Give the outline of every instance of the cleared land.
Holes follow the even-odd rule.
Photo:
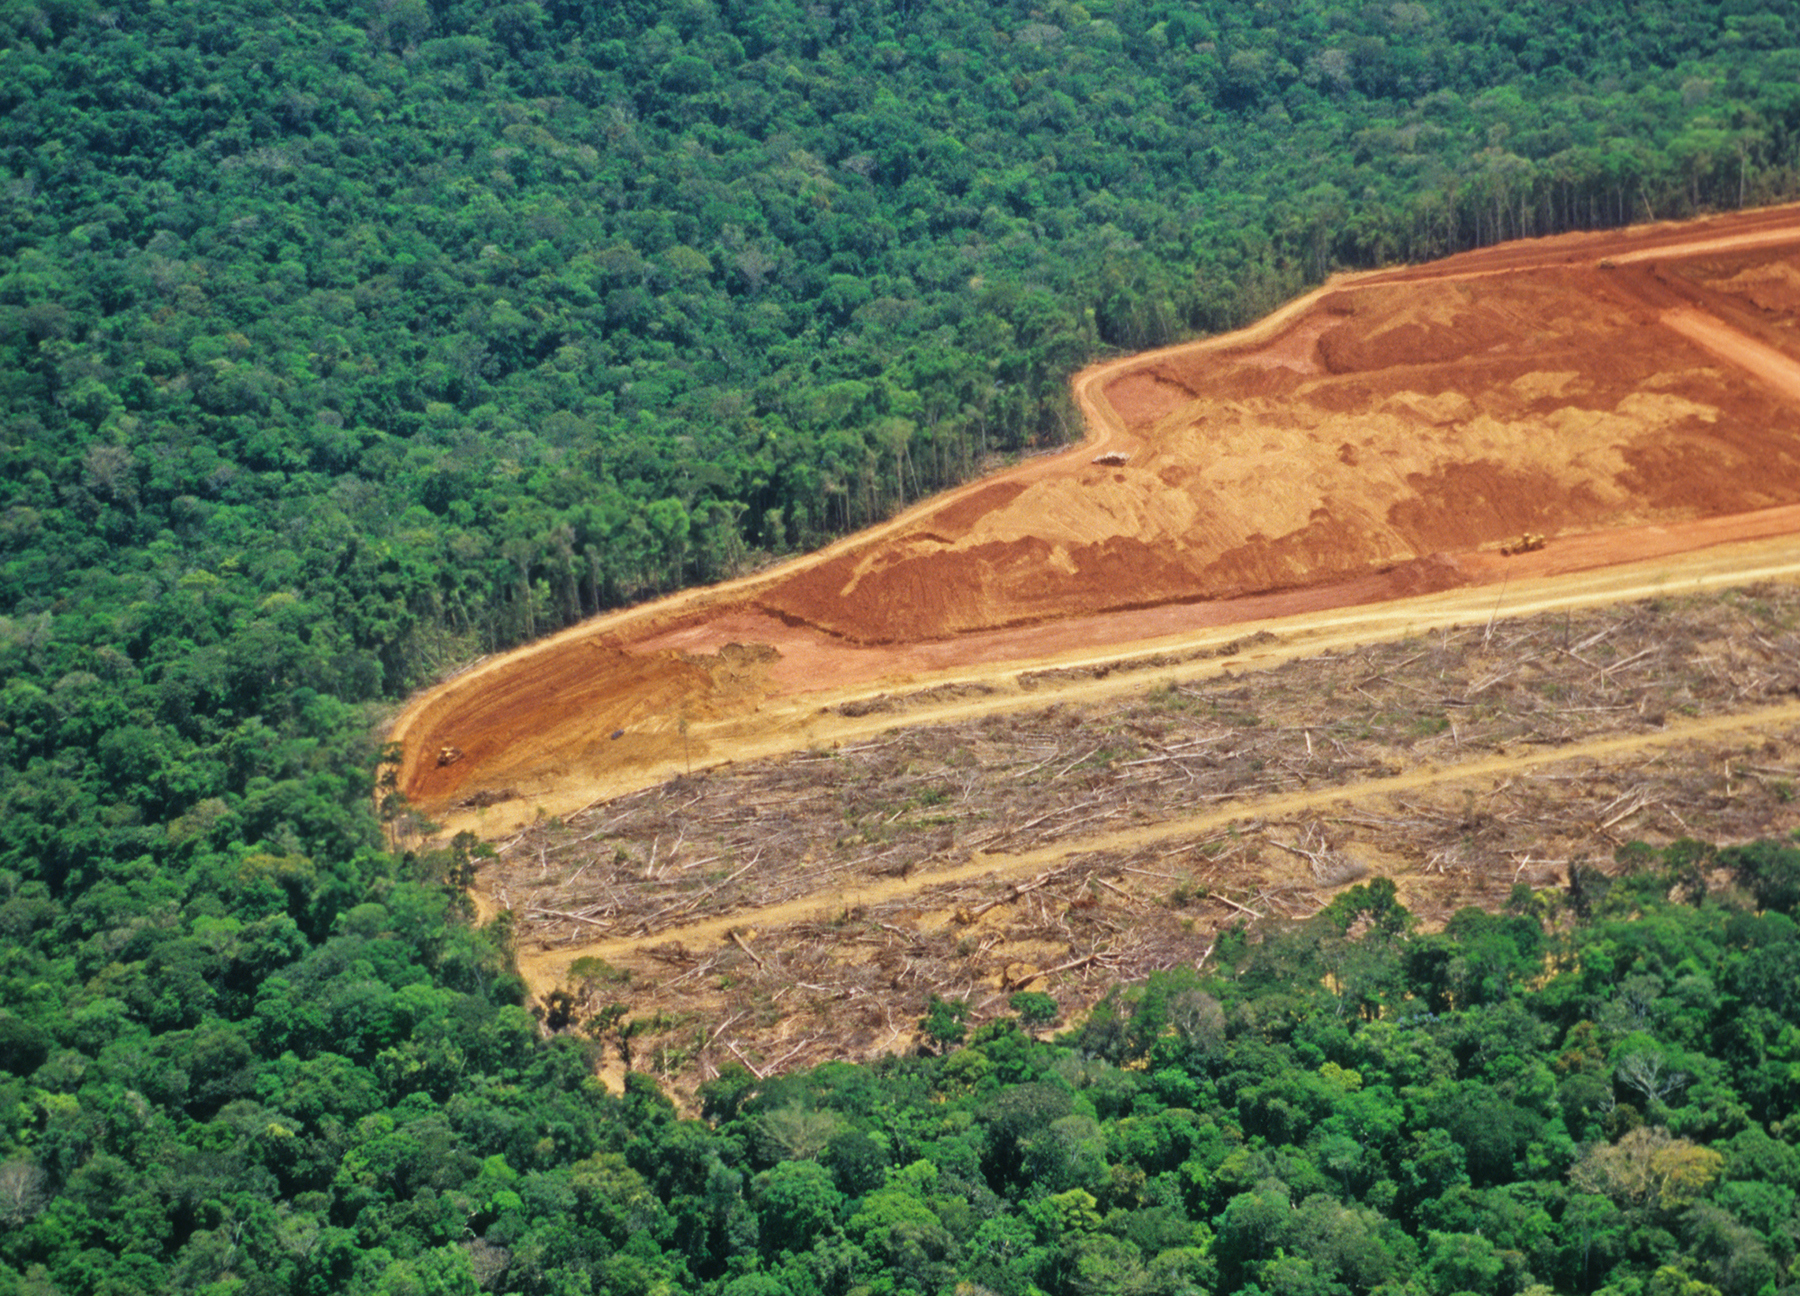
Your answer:
[[[1340,279],[1242,334],[1101,365],[1077,378],[1090,441],[941,497],[824,552],[754,577],[600,620],[469,671],[415,702],[398,725],[401,789],[432,818],[509,841],[482,888],[521,917],[521,964],[539,992],[567,985],[577,1016],[613,1000],[632,1004],[638,1045],[673,1070],[703,1074],[733,1054],[758,1069],[893,1046],[909,1035],[926,994],[965,995],[990,1010],[1021,985],[1084,1003],[1086,982],[1200,957],[1224,917],[1307,911],[1325,889],[1373,871],[1396,875],[1422,912],[1547,880],[1575,854],[1608,854],[1623,837],[1742,836],[1791,826],[1795,600],[1790,586],[1671,600],[1669,593],[1795,573],[1800,496],[1800,211],[1781,209],[1701,223],[1511,245],[1428,266]],[[1504,558],[1499,548],[1527,531],[1550,537],[1542,550]],[[1619,611],[1576,610],[1656,592],[1660,602]]]
[[[1546,240],[1336,282],[1243,333],[1098,366],[1076,381],[1092,429],[1089,443],[929,501],[883,526],[761,575],[598,620],[473,670],[416,701],[394,731],[406,750],[400,787],[427,814],[458,826],[517,824],[744,750],[759,709],[796,696],[863,690],[1156,641],[1250,620],[1289,616],[1510,579],[1513,583],[1800,528],[1800,338],[1800,211],[1781,209],[1684,226]],[[1528,530],[1551,537],[1544,551],[1502,559],[1498,547]]]
[[[1413,912],[1436,921],[1466,902],[1499,907],[1515,884],[1554,885],[1579,858],[1605,865],[1627,840],[1739,840],[1799,826],[1800,585],[1772,585],[1441,629],[1413,638],[1299,658],[1267,670],[1232,670],[1250,651],[1139,663],[1124,692],[946,723],[906,726],[853,743],[685,775],[514,835],[484,872],[486,894],[520,919],[520,968],[542,993],[565,986],[580,1020],[615,1002],[632,1008],[634,1063],[691,1082],[736,1059],[762,1071],[906,1044],[930,994],[969,999],[979,1018],[1001,1011],[1013,990],[1045,990],[1077,1012],[1113,981],[1204,958],[1220,929],[1251,916],[1297,917],[1315,911],[1336,888],[1375,874],[1393,877]],[[1122,673],[1106,665],[1021,677],[1020,686],[1056,696]],[[879,700],[891,720],[946,701],[930,690]]]

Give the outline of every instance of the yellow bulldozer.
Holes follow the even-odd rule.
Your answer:
[[[1502,544],[1501,551],[1504,556],[1511,556],[1541,550],[1546,545],[1546,536],[1537,533],[1525,532],[1518,539]]]

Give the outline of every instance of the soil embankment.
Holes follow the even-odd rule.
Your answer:
[[[415,701],[394,731],[405,752],[399,786],[433,818],[490,831],[632,788],[681,767],[804,743],[819,699],[1108,652],[1247,619],[1351,606],[1499,581],[1520,582],[1754,536],[1792,534],[1800,501],[1800,210],[1782,209],[1683,225],[1535,241],[1336,281],[1242,333],[1096,366],[1075,383],[1090,429],[1087,443],[927,502],[882,526],[760,576],[599,620],[478,667]],[[1499,545],[1529,530],[1551,538],[1544,551],[1502,559]]]

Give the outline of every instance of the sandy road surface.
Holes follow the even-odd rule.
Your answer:
[[[1518,243],[1425,266],[1340,278],[1240,333],[1101,364],[1074,381],[1090,434],[1083,445],[928,500],[880,526],[753,577],[595,620],[475,668],[414,700],[392,732],[404,751],[400,786],[436,819],[489,834],[655,782],[684,767],[766,755],[931,718],[1045,702],[1017,686],[1019,671],[1221,642],[1267,627],[1283,638],[1249,663],[1444,623],[1767,575],[1794,576],[1800,558],[1800,455],[1788,455],[1800,432],[1800,366],[1786,351],[1711,314],[1662,270],[1687,258],[1777,257],[1800,245],[1800,211],[1790,207],[1697,223]],[[1312,495],[1249,502],[1295,513],[1297,530],[1191,512],[1240,464],[1247,480],[1339,476],[1376,493],[1352,498],[1337,478]],[[987,683],[995,693],[958,704],[853,720],[824,711],[844,701],[950,681]],[[980,571],[989,582],[908,639],[892,616],[901,592],[956,590],[955,571]],[[1590,446],[1570,473],[1507,478],[1505,465],[1543,443]],[[1523,519],[1556,537],[1543,552],[1502,560],[1493,546]],[[1621,339],[1652,352],[1626,386],[1605,388]],[[1113,473],[1090,464],[1106,448],[1130,454],[1133,467]],[[1587,328],[1614,329],[1598,359],[1577,346]],[[1395,458],[1434,436],[1447,447],[1431,462]],[[1149,375],[1151,404],[1119,405],[1130,383]],[[1400,420],[1370,431],[1353,420],[1377,406]],[[1532,312],[1565,311],[1569,323],[1547,334]],[[1065,590],[1042,588],[1045,568],[1073,571]],[[1500,467],[1475,478],[1456,469],[1456,456]],[[1198,455],[1212,477],[1181,480],[1182,464]],[[857,617],[889,616],[877,633],[859,638]],[[1230,420],[1234,429],[1195,441],[1189,430]],[[1155,570],[1164,553],[1185,554],[1186,567]],[[441,767],[434,754],[452,744],[466,757]],[[1228,390],[1214,398],[1203,389],[1216,368]],[[730,644],[760,645],[774,652],[731,655]],[[1323,412],[1287,429],[1307,401]],[[1595,268],[1602,259],[1633,268],[1624,276]],[[1573,305],[1547,294],[1566,280]],[[1170,524],[1166,499],[1188,510]]]
[[[1736,367],[1791,400],[1800,401],[1800,362],[1778,350],[1727,326],[1718,319],[1699,310],[1684,307],[1665,311],[1660,317],[1663,325],[1695,343],[1725,362]]]

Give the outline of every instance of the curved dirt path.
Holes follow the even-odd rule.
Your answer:
[[[916,504],[887,522],[772,570],[601,618],[475,667],[413,700],[391,732],[402,748],[401,786],[435,818],[491,836],[544,814],[559,814],[657,782],[686,767],[766,756],[890,728],[1145,685],[1157,676],[1146,672],[1025,693],[1016,685],[1019,671],[1110,660],[1232,640],[1261,627],[1282,635],[1279,655],[1294,655],[1457,620],[1632,597],[1669,588],[1796,573],[1800,505],[1729,516],[1563,534],[1545,551],[1504,560],[1492,552],[1459,552],[1445,563],[1457,587],[1417,594],[1407,570],[1224,600],[1166,603],[903,643],[847,644],[761,612],[757,600],[783,582],[877,548],[964,504],[975,505],[1000,482],[1023,489],[1079,469],[1109,449],[1135,456],[1144,443],[1106,394],[1110,383],[1163,361],[1244,350],[1271,342],[1334,294],[1376,285],[1445,283],[1555,266],[1621,265],[1800,244],[1800,209],[1784,208],[1699,224],[1540,240],[1472,253],[1437,264],[1340,277],[1239,333],[1105,362],[1076,375],[1073,391],[1088,426],[1084,443]],[[1752,378],[1781,400],[1800,404],[1800,363],[1677,295],[1642,303],[1669,329]],[[942,683],[979,684],[996,690],[986,697],[852,720],[830,712],[843,703]],[[780,661],[737,665],[727,688],[715,655],[732,642],[771,643]],[[433,770],[433,756],[452,742],[469,746],[469,762]],[[459,787],[505,792],[485,809],[458,804]],[[1634,269],[1616,280],[1627,297],[1645,272]],[[1241,661],[1277,661],[1269,649]],[[485,749],[458,737],[480,731]]]

